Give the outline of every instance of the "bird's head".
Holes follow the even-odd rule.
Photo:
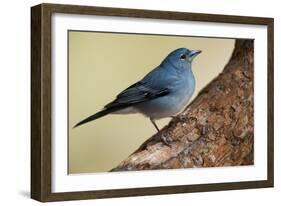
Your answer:
[[[166,57],[162,63],[166,63],[171,64],[177,68],[185,68],[190,67],[193,60],[197,55],[201,53],[201,51],[199,50],[190,50],[186,48],[180,48],[173,51]]]

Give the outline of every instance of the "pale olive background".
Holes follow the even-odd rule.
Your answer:
[[[69,31],[69,134],[69,173],[83,173],[104,172],[109,170],[116,166],[125,158],[138,148],[138,146],[157,131],[155,129],[148,119],[143,116],[138,114],[126,115],[109,115],[74,129],[72,127],[78,122],[102,109],[104,105],[113,100],[118,93],[132,84],[139,80],[152,69],[159,65],[169,52],[180,47],[186,47],[192,49],[199,49],[203,52],[193,61],[193,70],[196,80],[196,88],[193,99],[201,89],[220,73],[230,57],[234,47],[235,40],[231,39],[187,37],[171,36],[130,34],[87,32]],[[156,122],[162,127],[171,119],[167,118]]]

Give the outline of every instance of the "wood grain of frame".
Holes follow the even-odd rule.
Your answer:
[[[274,152],[273,127],[273,112],[274,107],[273,98],[274,91],[273,90],[273,54],[274,22],[273,18],[250,17],[222,15],[191,13],[128,9],[98,7],[71,5],[42,4],[31,8],[31,198],[44,202],[53,201],[75,200],[101,198],[132,196],[196,192],[258,188],[273,187],[274,177],[274,173],[273,156]],[[143,188],[123,189],[71,192],[53,193],[51,189],[51,181],[52,177],[51,168],[51,123],[52,119],[51,110],[51,29],[51,17],[53,13],[62,13],[86,15],[116,16],[123,17],[151,18],[158,19],[181,20],[209,22],[236,23],[242,24],[263,25],[267,26],[268,36],[268,104],[268,121],[267,176],[267,180],[261,181],[254,181],[223,183],[193,185],[169,186]]]

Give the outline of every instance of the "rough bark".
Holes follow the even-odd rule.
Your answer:
[[[161,169],[204,167],[232,166],[241,165],[248,165],[253,164],[253,146],[254,136],[253,115],[254,111],[253,102],[253,40],[236,40],[234,51],[230,59],[221,74],[208,84],[198,95],[191,104],[187,107],[183,113],[173,119],[166,127],[143,143],[136,151],[123,161],[115,168],[111,171]],[[162,143],[160,139],[162,134],[172,139],[170,147]]]

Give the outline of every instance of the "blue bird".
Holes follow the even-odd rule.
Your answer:
[[[186,48],[180,48],[173,51],[162,61],[160,65],[151,71],[141,80],[132,85],[117,95],[116,99],[108,104],[100,111],[90,116],[76,124],[74,127],[76,127],[104,116],[108,114],[119,114],[140,113],[149,118],[158,132],[160,131],[155,122],[155,120],[167,117],[173,117],[183,111],[195,90],[195,78],[192,69],[192,60],[202,51],[198,50],[190,50]],[[166,137],[162,135],[163,142],[168,145],[168,141]]]

